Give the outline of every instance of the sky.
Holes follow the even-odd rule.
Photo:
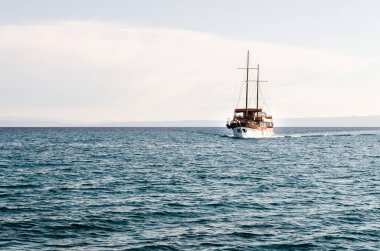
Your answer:
[[[97,0],[33,0],[0,0],[0,117],[25,118],[90,122],[123,121],[218,120],[231,117],[244,82],[244,72],[237,69],[245,64],[246,52],[250,49],[254,65],[260,64],[260,76],[269,82],[262,84],[263,99],[261,103],[276,118],[319,117],[379,115],[380,94],[380,17],[378,13],[380,1],[326,0],[313,1],[295,0],[282,1],[276,0],[257,1],[253,0],[218,1],[210,0],[142,0],[138,1],[118,0],[101,1]],[[250,103],[253,107],[255,102],[251,97]]]

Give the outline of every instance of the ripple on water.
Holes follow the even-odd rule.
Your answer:
[[[379,155],[380,129],[300,128],[279,128],[275,138],[256,140],[239,140],[229,137],[229,131],[218,128],[1,128],[0,133],[0,249],[9,250],[111,250],[297,250],[379,250],[380,199],[379,194],[380,160]]]

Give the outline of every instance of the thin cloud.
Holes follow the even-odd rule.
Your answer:
[[[370,115],[377,112],[372,105],[380,106],[379,101],[371,94],[377,91],[372,89],[362,90],[366,95],[357,96],[358,89],[345,76],[354,74],[358,75],[370,63],[365,60],[314,49],[293,47],[255,41],[241,41],[206,33],[181,30],[141,28],[135,28],[113,23],[74,21],[36,25],[0,25],[0,68],[0,112],[5,116],[34,116],[49,119],[82,120],[88,122],[110,120],[117,121],[152,120],[223,119],[230,114],[234,106],[234,88],[242,83],[241,78],[237,78],[236,67],[244,65],[245,49],[251,49],[263,68],[263,77],[270,81],[264,88],[267,102],[274,113],[284,117],[351,115],[356,114]],[[359,96],[358,105],[353,106],[347,111],[347,100]],[[308,109],[299,109],[300,106]]]

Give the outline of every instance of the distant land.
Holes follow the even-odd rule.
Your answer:
[[[120,122],[109,122],[87,123],[76,122],[52,121],[40,119],[26,118],[12,118],[7,117],[3,118],[0,118],[0,127],[225,127],[225,121],[211,120],[195,120],[173,121],[142,121]],[[380,115],[375,116],[361,116],[339,117],[313,118],[280,118],[275,120],[275,126],[278,127],[380,127]]]

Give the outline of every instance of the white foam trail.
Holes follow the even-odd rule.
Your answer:
[[[372,135],[380,135],[380,130],[369,130],[371,131],[363,130],[365,131],[362,130],[358,131],[344,131],[336,132],[338,131],[322,132],[301,133],[285,134],[274,134],[273,136],[269,136],[257,138],[253,138],[255,139],[259,139],[278,138],[293,138],[314,137],[334,137],[345,136],[349,137],[351,136]],[[228,135],[227,137],[231,138],[235,138],[234,135]]]
[[[375,131],[344,131],[338,132],[334,131],[330,132],[312,133],[289,134],[283,135],[279,135],[276,137],[287,137],[292,138],[311,137],[319,137],[344,136],[351,137],[349,136],[354,136],[373,135],[380,135],[380,131],[379,131],[373,130]]]

